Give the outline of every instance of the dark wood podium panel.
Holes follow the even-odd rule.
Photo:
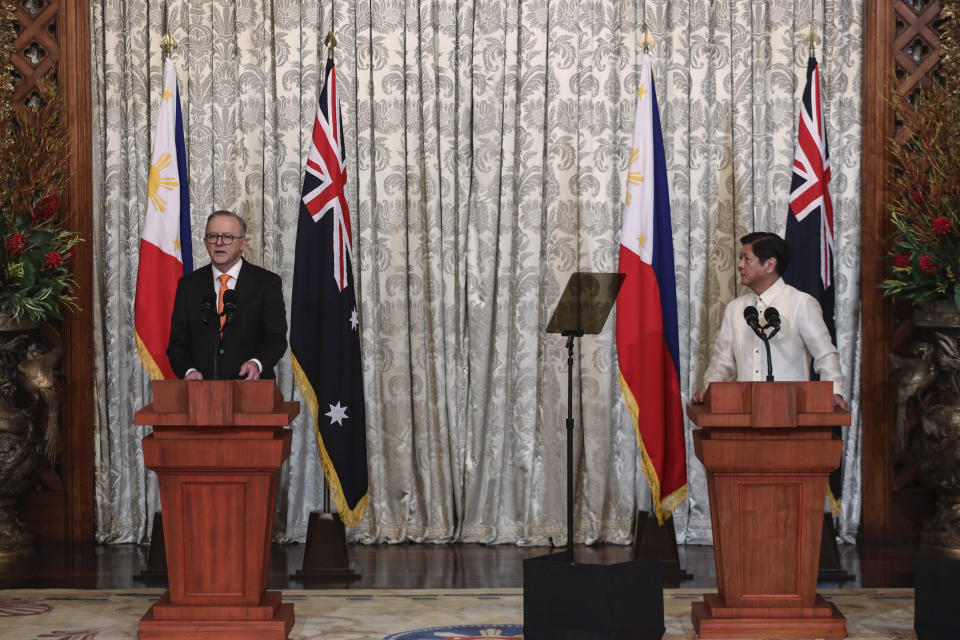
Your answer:
[[[273,381],[154,381],[154,401],[135,414],[136,424],[153,424],[154,432],[142,440],[145,464],[157,473],[162,507],[169,589],[140,621],[140,638],[179,638],[286,639],[294,623],[293,605],[281,601],[280,593],[266,591],[269,550],[279,468],[290,455],[292,433],[284,427],[299,411],[299,403],[284,402]]]
[[[832,426],[849,424],[849,413],[833,407],[831,383],[802,382],[794,383],[711,383],[704,404],[687,407],[692,421],[702,428],[693,432],[695,453],[707,469],[719,594],[708,595],[691,609],[694,626],[701,638],[846,638],[846,622],[839,610],[816,593],[824,504],[828,476],[841,462],[842,441],[832,435]]]

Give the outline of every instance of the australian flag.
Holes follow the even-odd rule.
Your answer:
[[[819,67],[816,60],[812,55],[808,61],[805,86],[799,111],[797,137],[785,238],[791,250],[791,260],[783,277],[786,283],[814,297],[819,302],[832,340],[836,344],[834,313],[835,304],[833,270],[834,262],[834,218],[829,186],[831,173],[821,95]],[[839,503],[841,487],[841,473],[839,469],[831,475],[829,488],[832,511],[839,517]],[[812,379],[817,379],[815,374],[811,373]]]
[[[353,257],[352,232],[346,193],[347,177],[342,124],[333,58],[327,60],[324,84],[320,96],[304,178],[298,222],[291,309],[290,342],[295,379],[312,417],[326,480],[337,511],[346,525],[355,526],[363,518],[368,498],[364,396],[360,344],[360,329],[352,267]]]

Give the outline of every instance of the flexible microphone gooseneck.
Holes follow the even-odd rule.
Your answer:
[[[223,314],[225,318],[224,328],[232,323],[236,311],[238,307],[238,298],[235,290],[231,289],[223,293]]]
[[[212,292],[204,297],[200,307],[200,317],[202,324],[206,326],[211,324],[211,319],[213,319],[213,329],[217,336],[217,340],[214,344],[213,365],[213,379],[217,379],[217,355],[220,349],[219,338],[219,330],[218,315],[216,311],[215,303],[216,297]]]
[[[223,311],[217,316],[225,318],[222,327],[217,322],[217,346],[214,363],[214,375],[218,377],[218,364],[219,356],[224,352],[223,343],[223,336],[228,326],[232,324],[236,312],[238,307],[238,298],[234,289],[229,289],[223,293]]]
[[[215,308],[215,295],[211,293],[205,296],[201,305],[201,320],[204,325],[209,324],[211,318],[216,317]]]
[[[745,320],[757,336],[761,339],[764,344],[767,358],[767,372],[766,381],[774,381],[771,352],[769,341],[780,329],[781,324],[779,313],[774,307],[766,307],[764,314],[766,325],[761,327],[759,323],[759,312],[755,306],[750,305],[745,308],[743,312]],[[769,334],[765,331],[772,329]]]
[[[765,335],[762,330],[759,323],[759,312],[757,308],[751,305],[746,307],[743,312],[744,319],[758,337],[765,340]]]

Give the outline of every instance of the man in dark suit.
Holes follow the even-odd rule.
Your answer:
[[[246,225],[241,217],[230,211],[216,211],[207,218],[204,241],[211,263],[181,278],[178,283],[172,315],[170,336],[167,352],[173,371],[178,377],[189,380],[210,379],[274,379],[274,367],[287,348],[287,324],[280,276],[243,260],[242,253],[247,244]]]

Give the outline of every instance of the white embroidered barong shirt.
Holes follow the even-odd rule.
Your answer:
[[[710,361],[704,376],[704,383],[730,381],[762,381],[766,379],[767,365],[766,351],[762,341],[747,324],[743,316],[744,309],[751,305],[756,306],[760,314],[761,325],[764,325],[764,309],[774,306],[780,313],[781,329],[770,341],[774,381],[809,381],[810,361],[822,380],[832,382],[834,394],[843,395],[843,378],[838,351],[832,342],[819,304],[812,296],[800,291],[779,279],[760,296],[751,292],[735,299],[726,306],[719,336],[714,345]]]

